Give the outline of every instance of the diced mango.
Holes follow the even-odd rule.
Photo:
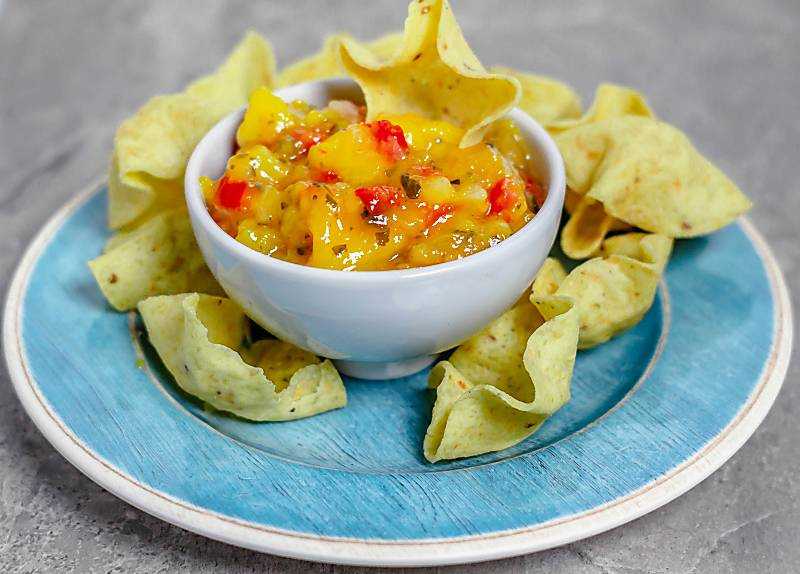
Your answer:
[[[345,129],[334,134],[321,143],[313,147],[309,152],[308,160],[311,167],[323,171],[333,171],[343,180],[357,186],[367,186],[381,183],[386,177],[386,171],[392,167],[392,162],[378,151],[373,135],[364,124],[354,124]]]
[[[263,144],[268,145],[274,143],[278,138],[280,134],[294,125],[294,119],[287,104],[265,87],[260,87],[251,94],[249,104],[243,120],[237,131],[237,142],[240,147],[246,147],[253,144]]]
[[[454,190],[450,182],[446,177],[438,176],[433,176],[421,179],[421,188],[420,199],[431,205],[443,204],[453,201],[454,197]]]
[[[524,172],[530,169],[531,157],[531,150],[527,145],[519,129],[511,120],[504,119],[495,122],[487,133],[485,139],[488,143],[492,144],[497,151],[511,162],[516,169]]]
[[[382,116],[378,119],[386,119],[402,127],[407,142],[412,149],[418,161],[431,161],[435,163],[446,157],[453,148],[457,148],[463,135],[463,130],[454,125],[447,122],[426,119],[412,114]]]
[[[264,185],[278,185],[289,173],[289,165],[281,161],[264,145],[257,144],[242,149],[228,160],[226,174],[231,181],[249,181],[253,186]]]
[[[273,229],[266,225],[260,224],[252,219],[244,219],[239,225],[236,240],[255,250],[268,255],[271,255],[283,247],[283,243],[279,234]]]

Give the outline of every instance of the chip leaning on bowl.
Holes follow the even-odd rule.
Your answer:
[[[545,192],[529,171],[530,152],[511,120],[497,121],[482,142],[465,148],[458,147],[465,131],[446,121],[429,119],[413,114],[383,115],[370,122],[364,122],[364,108],[347,101],[332,101],[324,109],[314,109],[300,100],[288,104],[263,87],[254,93],[237,134],[238,152],[232,156],[220,180],[200,179],[210,214],[224,230],[244,244],[267,255],[310,266],[344,270],[380,270],[427,266],[461,258],[497,244],[525,225],[544,202]]]
[[[526,438],[570,399],[570,381],[577,350],[597,346],[635,325],[651,307],[675,239],[712,233],[746,211],[751,203],[725,175],[697,151],[682,132],[658,119],[642,95],[632,89],[605,84],[598,88],[593,105],[583,113],[575,91],[557,80],[500,66],[486,70],[467,44],[447,0],[411,1],[403,32],[363,43],[344,33],[327,37],[320,51],[277,71],[270,44],[250,32],[217,71],[176,94],[154,98],[120,126],[115,138],[109,182],[109,225],[116,233],[89,267],[108,302],[118,311],[140,310],[151,342],[179,386],[217,409],[253,420],[285,420],[319,413],[346,405],[345,387],[331,362],[274,338],[251,342],[248,318],[234,302],[223,297],[196,244],[182,199],[183,175],[189,155],[207,130],[229,113],[250,102],[236,139],[238,147],[220,180],[202,182],[210,214],[226,232],[257,251],[295,263],[337,270],[385,270],[429,265],[466,257],[510,236],[532,218],[546,197],[529,166],[529,153],[505,114],[516,106],[541,123],[557,142],[566,167],[568,220],[560,235],[564,255],[584,261],[570,271],[555,258],[547,259],[530,289],[509,309],[462,344],[432,370],[428,384],[437,391],[431,422],[422,443],[425,457],[432,462],[504,449]],[[354,78],[363,91],[366,108],[349,101],[332,101],[322,110],[274,97],[271,88],[344,75]]]

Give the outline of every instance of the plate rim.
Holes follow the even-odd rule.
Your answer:
[[[637,490],[589,510],[531,526],[467,536],[394,541],[322,536],[261,525],[219,514],[183,501],[145,485],[101,457],[76,437],[50,406],[27,369],[25,351],[19,338],[23,302],[31,271],[53,235],[76,210],[103,188],[107,178],[101,176],[61,207],[50,217],[27,247],[15,271],[7,293],[3,319],[3,346],[8,371],[15,391],[28,415],[39,430],[58,452],[90,479],[106,490],[143,511],[191,532],[230,544],[276,555],[321,562],[366,566],[432,566],[487,561],[545,550],[604,532],[633,520],[662,506],[694,487],[720,467],[746,442],[763,420],[777,397],[788,370],[793,338],[792,307],[787,285],[766,240],[744,215],[737,222],[753,245],[765,268],[773,300],[773,342],[758,382],[731,421],[691,457]]]

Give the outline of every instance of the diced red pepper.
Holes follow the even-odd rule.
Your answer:
[[[383,214],[389,209],[402,203],[404,196],[402,190],[396,187],[385,185],[377,185],[379,186],[361,187],[356,189],[354,193],[361,200],[365,207],[366,212],[371,216]]]
[[[392,123],[387,120],[379,120],[367,124],[375,138],[380,152],[393,161],[397,161],[405,158],[409,147],[401,126]]]
[[[319,132],[307,128],[299,127],[291,130],[290,135],[295,139],[301,143],[303,153],[307,152],[312,147],[322,141],[323,137]]]
[[[230,181],[227,177],[223,177],[219,182],[217,190],[217,201],[220,206],[227,209],[238,210],[241,206],[243,197],[247,188],[247,182],[243,181]]]
[[[314,170],[311,175],[313,180],[322,183],[335,183],[340,181],[338,174],[332,170]]]
[[[488,200],[490,205],[489,214],[491,215],[500,213],[513,207],[517,200],[517,194],[511,187],[509,178],[504,177],[495,182],[488,191]]]
[[[530,177],[525,177],[526,185],[525,192],[528,197],[532,198],[536,206],[541,207],[544,203],[548,194],[541,185],[537,181]]]
[[[454,206],[451,204],[443,204],[436,206],[430,210],[426,217],[426,227],[431,227],[439,223],[443,223],[449,219],[454,212]]]

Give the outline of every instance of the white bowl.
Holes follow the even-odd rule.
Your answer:
[[[241,109],[221,120],[199,143],[188,162],[185,177],[185,193],[194,232],[208,265],[222,287],[255,321],[276,336],[323,357],[335,359],[340,372],[360,378],[383,379],[408,375],[429,365],[439,353],[457,345],[509,308],[531,283],[553,244],[561,216],[565,190],[564,166],[557,148],[545,129],[517,108],[509,114],[534,152],[538,174],[548,190],[547,199],[538,214],[518,232],[497,245],[463,259],[427,267],[403,270],[352,272],[320,269],[288,262],[254,251],[229,236],[212,220],[206,208],[198,180],[201,175],[219,179],[234,148],[235,134],[245,111]],[[275,92],[286,101],[300,99],[322,107],[331,99],[361,99],[356,83],[342,78],[297,85]]]

